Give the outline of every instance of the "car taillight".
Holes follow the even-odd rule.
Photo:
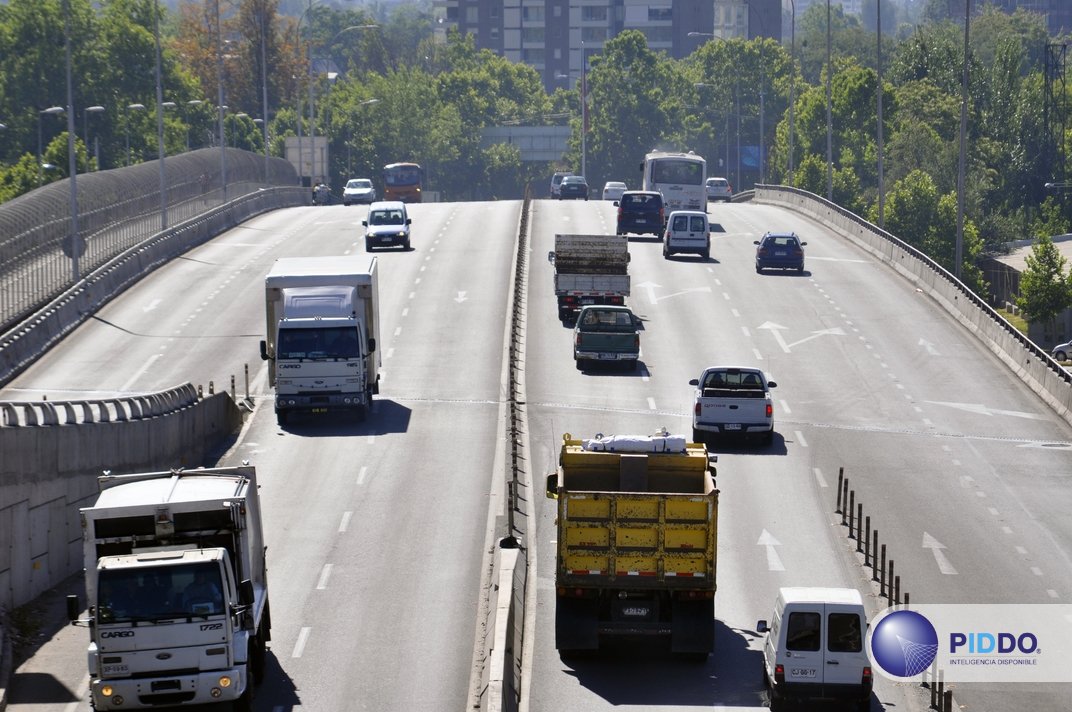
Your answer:
[[[639,349],[640,340],[639,338],[639,334],[636,334],[634,338],[634,346],[638,348]]]
[[[767,254],[767,250],[765,247],[761,246],[757,249],[757,256],[764,256]]]
[[[872,683],[872,670],[870,666],[865,666],[863,670],[862,676],[862,680],[863,684],[868,685]]]
[[[694,408],[694,414],[698,416],[701,415],[701,406],[700,402],[696,402]]]
[[[785,683],[784,665],[780,664],[775,665],[774,673],[775,683],[780,685]]]
[[[773,410],[772,406],[773,405],[769,403],[767,404],[766,405],[766,417],[768,418],[772,417]]]
[[[582,341],[582,336],[581,332],[577,332],[575,338],[575,346],[580,346]]]

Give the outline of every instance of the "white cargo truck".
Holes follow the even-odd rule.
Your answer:
[[[573,317],[583,306],[595,304],[602,305],[624,305],[630,290],[628,239],[624,236],[596,234],[555,234],[555,250],[547,255],[554,268],[554,289],[558,304],[559,319],[564,321]]]
[[[263,679],[270,620],[264,544],[255,471],[251,466],[102,476],[98,479],[101,491],[94,505],[80,510],[89,619],[78,619],[80,608],[77,596],[67,598],[68,615],[73,624],[89,626],[90,635],[88,654],[91,705],[97,710],[124,710],[231,702],[235,710],[252,710],[253,686]]]
[[[285,424],[290,413],[295,411],[316,412],[351,410],[364,417],[371,406],[372,396],[377,393],[380,366],[377,264],[376,257],[355,256],[299,257],[277,259],[267,276],[265,284],[266,340],[261,341],[261,358],[269,361],[269,384],[276,390],[275,411],[279,425]]]

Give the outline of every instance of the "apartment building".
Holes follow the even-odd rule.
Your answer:
[[[586,58],[601,52],[605,43],[626,29],[642,31],[651,50],[666,52],[670,57],[681,58],[693,52],[704,42],[716,38],[769,36],[781,40],[781,0],[606,0],[436,0],[434,7],[437,39],[443,40],[451,27],[472,35],[478,48],[488,49],[512,61],[528,64],[540,72],[547,90],[572,87],[579,80]]]

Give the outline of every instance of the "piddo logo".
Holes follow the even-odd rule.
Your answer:
[[[889,675],[897,677],[912,677],[919,674],[928,668],[936,657],[938,649],[938,638],[935,628],[927,618],[915,611],[902,610],[891,613],[881,619],[875,628],[870,641],[872,658]]]

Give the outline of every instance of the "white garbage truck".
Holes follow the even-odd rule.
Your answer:
[[[376,257],[362,256],[281,257],[274,263],[265,280],[266,339],[261,342],[261,357],[269,362],[269,385],[275,388],[275,412],[280,425],[286,424],[289,414],[300,411],[316,413],[349,410],[364,418],[371,406],[372,396],[377,393],[381,358],[376,346],[379,341],[379,319]]]
[[[90,703],[95,710],[123,710],[231,702],[234,710],[252,710],[253,686],[264,678],[266,647],[271,629],[264,542],[254,467],[246,466],[102,476],[99,480],[100,493],[94,505],[81,509],[88,618],[81,619],[78,596],[67,598],[68,615],[73,624],[89,626],[90,638],[88,653]]]

